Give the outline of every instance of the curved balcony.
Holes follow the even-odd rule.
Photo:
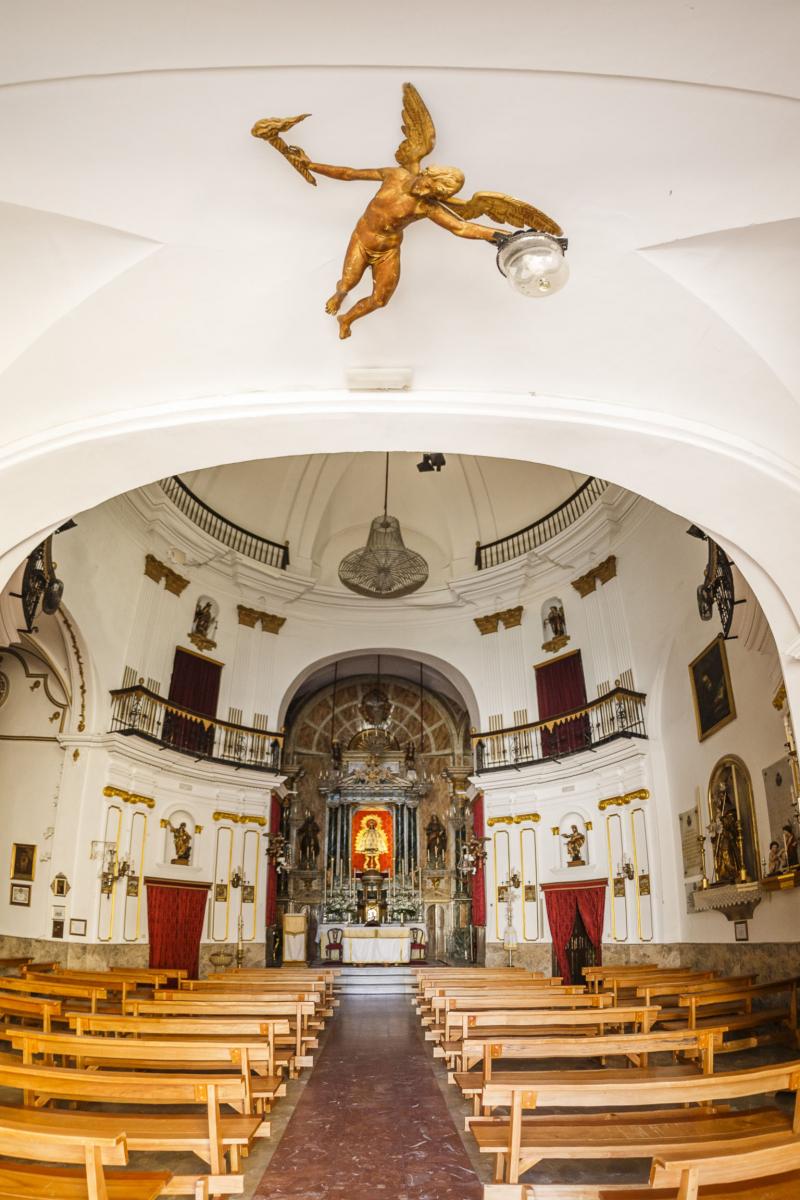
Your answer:
[[[244,556],[277,569],[286,570],[289,564],[289,543],[281,544],[247,530],[217,512],[193,493],[177,475],[159,481],[159,485],[175,506],[197,527],[227,547]]]
[[[524,528],[488,543],[477,545],[475,553],[475,565],[478,571],[501,565],[536,549],[567,529],[589,510],[608,487],[608,482],[595,477],[589,477],[568,499],[550,512]]]
[[[646,694],[619,687],[584,706],[545,720],[496,730],[472,733],[473,766],[476,773],[537,764],[558,762],[566,756],[594,749],[617,738],[647,738],[644,713]]]
[[[179,706],[140,685],[112,691],[111,732],[139,736],[159,745],[201,760],[276,774],[280,771],[283,742],[283,734],[218,720]]]

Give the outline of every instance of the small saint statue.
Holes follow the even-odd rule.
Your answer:
[[[586,840],[585,835],[579,832],[577,825],[573,824],[570,832],[561,835],[566,843],[566,848],[569,856],[568,866],[584,866],[585,862],[582,856],[582,850]]]
[[[566,632],[566,624],[563,606],[554,604],[550,608],[548,614],[545,619],[545,623],[549,625],[553,638],[559,638],[564,636]]]
[[[171,859],[171,865],[189,865],[191,856],[192,842],[192,838],[187,829],[186,823],[182,821],[178,827],[173,826],[168,820],[167,825],[173,837],[175,852],[175,857]]]
[[[426,828],[427,862],[429,866],[445,866],[447,839],[446,829],[438,816],[434,813]]]
[[[320,850],[319,834],[321,829],[310,811],[306,810],[305,819],[298,832],[300,851],[301,869],[308,870],[315,869]]]

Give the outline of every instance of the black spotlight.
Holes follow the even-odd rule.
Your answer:
[[[422,461],[417,464],[417,470],[422,473],[435,471],[438,472],[446,465],[446,458],[442,453],[434,452],[423,452]]]

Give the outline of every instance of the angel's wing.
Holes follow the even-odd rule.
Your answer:
[[[489,192],[477,192],[468,200],[451,197],[446,202],[446,207],[465,220],[472,220],[485,214],[498,223],[509,224],[518,228],[530,228],[559,237],[564,233],[557,223],[540,210],[524,201],[501,193]]]
[[[399,164],[409,170],[417,171],[421,159],[431,153],[435,144],[435,128],[428,109],[413,84],[406,82],[403,86],[402,130],[404,137],[396,152],[395,158]]]

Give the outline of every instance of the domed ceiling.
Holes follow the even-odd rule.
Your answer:
[[[183,482],[205,503],[236,524],[277,542],[289,541],[292,570],[315,575],[320,584],[338,587],[337,569],[342,556],[365,543],[371,520],[383,510],[386,457],[382,452],[300,456],[240,463],[182,475]],[[476,542],[488,542],[527,526],[565,501],[584,481],[586,476],[545,466],[509,460],[446,454],[447,464],[440,472],[421,473],[416,469],[422,454],[392,453],[389,462],[388,512],[399,519],[406,546],[422,554],[428,563],[431,583],[461,576],[472,571]]]

